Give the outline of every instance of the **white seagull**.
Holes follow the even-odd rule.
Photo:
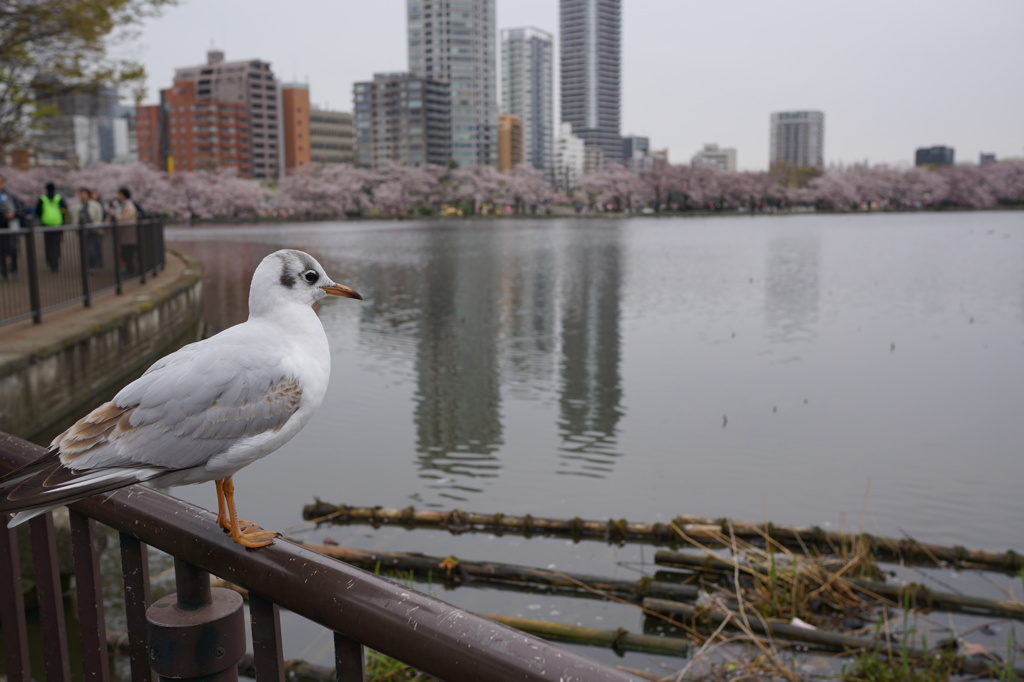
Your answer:
[[[237,518],[232,476],[244,467],[278,449],[302,429],[323,402],[330,373],[330,351],[324,328],[311,306],[329,294],[362,300],[357,291],[333,282],[314,258],[298,250],[280,250],[264,258],[254,273],[250,289],[248,320],[208,338],[188,345],[156,362],[140,377],[51,441],[48,453],[0,478],[0,513],[17,512],[8,525],[12,527],[64,504],[142,481],[162,487],[216,481],[219,523],[235,542],[249,548],[268,546],[277,534]]]

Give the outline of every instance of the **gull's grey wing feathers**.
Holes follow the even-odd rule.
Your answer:
[[[111,402],[99,407],[51,443],[61,451],[61,462],[75,470],[114,466],[142,466],[180,470],[198,466],[249,437],[281,429],[300,406],[302,395],[301,385],[283,369],[281,356],[270,343],[263,349],[230,333],[235,327],[215,337],[185,347],[152,366],[143,376],[120,391]]]

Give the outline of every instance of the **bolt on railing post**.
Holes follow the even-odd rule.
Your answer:
[[[205,682],[234,682],[238,680],[237,665],[245,653],[246,643],[242,597],[237,592],[220,588],[211,588],[208,573],[176,557],[175,561],[176,593],[154,602],[147,611],[150,664],[161,680],[167,679],[184,680],[201,678]]]

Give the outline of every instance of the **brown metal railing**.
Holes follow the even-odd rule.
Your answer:
[[[133,682],[151,682],[155,671],[161,678],[237,680],[236,665],[246,651],[242,599],[236,592],[210,587],[210,573],[249,589],[249,607],[256,673],[260,681],[285,679],[279,608],[284,608],[333,630],[338,681],[362,681],[364,645],[448,682],[533,680],[606,682],[636,680],[628,674],[283,540],[252,552],[226,539],[209,512],[147,487],[136,486],[71,505],[71,533],[84,679],[101,682],[109,679],[97,545],[97,521],[119,531]],[[29,521],[45,662],[42,678],[50,682],[71,680],[52,514]],[[0,527],[0,616],[8,681],[30,681],[27,628],[20,579],[19,550],[14,532]],[[150,603],[147,545],[174,556],[177,594]],[[41,454],[42,448],[0,433],[0,475]]]
[[[80,302],[89,307],[93,295],[111,290],[121,294],[123,283],[138,279],[143,283],[165,267],[164,228],[162,219],[154,218],[128,224],[67,225],[56,227],[34,227],[0,230],[0,256],[7,259],[0,281],[0,325],[30,318],[41,323],[43,313]]]

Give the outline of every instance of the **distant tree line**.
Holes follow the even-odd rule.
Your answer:
[[[808,174],[778,167],[769,172],[724,172],[709,166],[657,164],[640,177],[617,165],[580,178],[578,189],[568,194],[554,190],[541,171],[524,165],[501,174],[491,167],[451,168],[430,165],[416,168],[394,165],[378,173],[345,165],[303,167],[289,174],[273,189],[227,170],[163,173],[139,164],[128,166],[101,164],[77,170],[38,168],[26,171],[0,169],[13,193],[32,205],[47,181],[53,181],[70,196],[80,187],[96,188],[104,198],[113,198],[118,187],[128,187],[145,211],[171,217],[210,220],[245,220],[268,216],[319,219],[354,217],[406,217],[432,215],[547,214],[557,207],[559,212],[769,212],[791,210],[902,210],[928,208],[987,208],[1024,205],[1024,160],[1010,160],[982,166],[916,167],[865,166],[832,167],[822,173]]]

